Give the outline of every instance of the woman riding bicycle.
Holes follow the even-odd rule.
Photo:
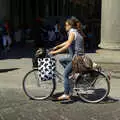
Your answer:
[[[70,99],[70,95],[72,92],[72,88],[70,84],[69,76],[72,71],[72,58],[76,55],[83,55],[84,53],[84,44],[83,37],[80,33],[77,28],[77,24],[78,20],[75,18],[70,18],[72,19],[68,19],[65,23],[65,28],[68,33],[68,40],[65,42],[53,48],[52,52],[51,50],[49,54],[54,55],[62,52],[68,49],[69,51],[69,57],[66,57],[62,58],[59,60],[63,67],[65,68],[64,73],[64,94],[57,98],[59,100],[63,100]]]

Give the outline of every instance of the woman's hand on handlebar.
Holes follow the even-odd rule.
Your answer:
[[[57,53],[58,46],[57,46],[53,48],[49,51],[50,56],[51,55],[56,55]]]
[[[59,48],[57,46],[52,49],[53,50],[55,50]]]
[[[54,50],[52,50],[48,53],[51,55],[55,55],[56,54]]]

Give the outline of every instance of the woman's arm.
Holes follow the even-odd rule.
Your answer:
[[[64,43],[60,44],[53,48],[53,50],[55,50],[64,46],[65,46],[66,42],[66,40]]]
[[[74,41],[75,35],[75,34],[71,32],[69,36],[69,39],[64,43],[62,44],[65,45],[61,48],[57,50],[49,52],[51,53],[49,54],[55,54],[60,53],[66,50],[67,48],[68,50],[68,48],[72,43],[73,39]]]

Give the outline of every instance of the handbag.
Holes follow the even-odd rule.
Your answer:
[[[56,64],[56,60],[53,58],[47,57],[45,58],[38,58],[38,67],[39,75],[41,79],[41,80],[45,81],[50,80],[55,80],[55,76]]]
[[[93,63],[90,57],[89,57],[85,55],[79,56],[81,55],[77,55],[73,57],[72,62],[72,69],[74,70],[71,70],[75,73],[79,73],[91,70],[93,69]]]

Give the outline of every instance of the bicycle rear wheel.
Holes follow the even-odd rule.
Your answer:
[[[78,95],[83,101],[91,103],[97,103],[101,101],[107,97],[110,91],[110,85],[108,77],[103,73],[96,71],[92,71],[85,73],[78,77],[78,78],[75,85],[76,85],[76,90]]]
[[[37,100],[42,100],[46,99],[52,95],[55,89],[55,82],[54,80],[42,81],[40,78],[39,73],[38,75],[39,71],[36,69],[34,69],[32,70],[26,74],[23,80],[23,89],[25,93],[30,99]]]

